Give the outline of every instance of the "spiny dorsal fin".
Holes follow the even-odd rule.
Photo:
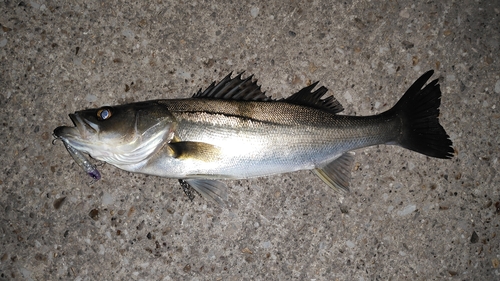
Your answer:
[[[195,94],[194,93],[193,98],[206,98],[217,99],[234,100],[257,101],[268,101],[272,100],[271,97],[266,96],[264,92],[261,91],[261,87],[257,85],[257,81],[252,81],[253,75],[250,76],[244,79],[241,78],[243,71],[235,77],[231,79],[232,72],[228,75],[218,83],[213,82],[206,90],[202,92],[201,89]]]
[[[343,111],[343,107],[333,96],[329,96],[323,99],[320,98],[325,95],[328,90],[326,87],[322,86],[313,92],[311,92],[318,83],[318,81],[302,89],[288,98],[284,99],[286,102],[299,105],[303,105],[320,109],[326,110],[335,114]]]

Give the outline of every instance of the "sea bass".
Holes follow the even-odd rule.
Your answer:
[[[225,179],[234,180],[278,174],[302,170],[311,170],[329,186],[337,190],[348,191],[350,174],[354,158],[352,151],[361,148],[380,144],[397,145],[433,157],[447,159],[453,156],[452,142],[438,120],[441,93],[437,78],[425,85],[433,73],[432,69],[416,80],[394,107],[378,115],[366,116],[349,116],[338,114],[344,109],[333,96],[324,97],[328,89],[322,86],[314,90],[318,82],[312,84],[285,99],[275,100],[264,94],[251,75],[243,80],[241,73],[232,79],[230,74],[218,83],[213,83],[204,91],[199,91],[190,98],[154,100],[78,111],[69,115],[75,127],[62,126],[54,129],[54,137],[63,141],[70,153],[90,175],[98,173],[83,157],[83,153],[127,171],[178,179],[185,191],[191,187],[203,196],[222,204],[227,198],[226,185],[218,180]]]

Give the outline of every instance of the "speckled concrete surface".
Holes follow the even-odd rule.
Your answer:
[[[143,5],[141,1],[74,1],[1,1],[0,6],[0,113],[1,119],[0,280],[500,280],[500,222],[499,133],[500,70],[499,66],[500,2],[496,1],[378,1],[284,1],[274,4],[263,1],[192,1],[191,5],[165,0]],[[229,182],[231,208],[222,209],[198,197],[190,203],[175,180],[127,173],[108,165],[100,167],[104,179],[92,185],[59,142],[52,146],[52,131],[56,126],[72,124],[67,114],[79,109],[159,98],[187,97],[233,70],[255,74],[263,88],[275,97],[287,97],[311,81],[319,80],[344,104],[346,114],[366,115],[384,111],[394,104],[411,83],[428,69],[435,69],[442,86],[441,122],[454,142],[456,157],[451,160],[433,159],[395,147],[381,146],[357,151],[350,194],[343,196],[335,193],[308,171],[256,179]]]

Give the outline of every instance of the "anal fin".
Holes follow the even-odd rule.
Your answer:
[[[227,201],[227,186],[223,183],[219,181],[206,179],[183,179],[179,181],[184,190],[186,190],[186,186],[183,184],[187,184],[197,191],[203,197],[208,200],[216,203],[224,207]],[[187,194],[190,199],[193,198],[191,194]]]
[[[338,158],[333,161],[322,167],[317,168],[313,170],[316,175],[320,178],[329,186],[333,189],[337,191],[345,192],[349,192],[349,183],[351,175],[351,168],[354,161],[354,152],[346,152]]]

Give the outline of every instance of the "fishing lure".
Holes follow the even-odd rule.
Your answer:
[[[100,179],[101,175],[94,164],[92,164],[82,152],[78,150],[71,146],[68,142],[63,139],[59,138],[60,139],[61,139],[64,145],[69,153],[78,165],[91,177],[96,181]]]

